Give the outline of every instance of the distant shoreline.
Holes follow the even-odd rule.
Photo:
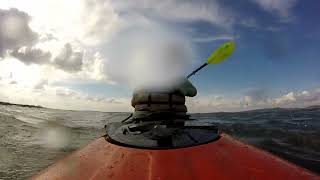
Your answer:
[[[291,110],[308,109],[320,109],[320,105],[313,105],[315,106],[300,107],[284,108],[280,107],[270,108],[254,109],[250,110],[238,111],[231,112],[227,111],[211,112],[197,113],[198,112],[189,113],[192,114],[212,114],[237,113],[243,113],[256,112],[270,110]],[[47,108],[39,105],[18,104],[14,103],[4,102],[0,101],[0,105],[18,106],[22,107],[35,108]],[[84,111],[101,112],[106,112],[106,111],[88,110],[81,110],[63,109],[59,109],[57,110],[75,111]],[[119,113],[132,113],[130,112],[116,112]],[[49,108],[50,109],[57,109],[55,108]],[[114,113],[113,111],[112,113]]]
[[[33,105],[19,104],[12,103],[6,102],[1,102],[0,100],[0,105],[4,105],[15,106],[25,107],[34,108],[45,108],[39,105]]]
[[[226,114],[230,113],[228,114],[237,113],[244,113],[257,112],[268,111],[283,110],[287,111],[298,110],[315,109],[320,109],[320,105],[312,105],[314,106],[298,107],[293,107],[287,108],[283,107],[267,108],[256,109],[240,111],[235,111],[231,112],[227,111],[211,112],[199,113],[190,113],[193,114],[220,114],[218,113],[222,114]]]

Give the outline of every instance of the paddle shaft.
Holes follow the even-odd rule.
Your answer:
[[[205,63],[191,73],[187,76],[187,79],[198,72],[200,70],[209,64],[207,62]]]

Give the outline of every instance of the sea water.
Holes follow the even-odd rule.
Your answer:
[[[72,152],[84,146],[93,140],[105,134],[104,125],[110,122],[120,121],[126,118],[130,113],[118,113],[87,111],[71,111],[40,108],[0,105],[0,179],[26,179],[52,164],[59,159]],[[227,133],[240,140],[266,150],[294,163],[304,167],[316,173],[320,173],[320,107],[312,107],[301,109],[267,109],[243,112],[227,113],[215,113],[191,114],[192,118],[196,119],[200,122],[207,123],[216,124],[223,132]]]

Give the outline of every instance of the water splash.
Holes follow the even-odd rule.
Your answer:
[[[63,126],[63,125],[61,122],[57,121],[48,121],[44,123],[41,126],[38,137],[40,141],[40,145],[43,145],[44,147],[56,149],[62,148],[66,147],[69,143],[70,139],[70,133],[67,127]]]
[[[176,80],[186,76],[189,71],[195,57],[191,42],[190,42],[182,35],[174,32],[163,27],[153,25],[151,26],[145,26],[134,28],[132,30],[124,32],[113,40],[113,44],[112,48],[108,49],[110,59],[109,60],[106,67],[111,79],[114,79],[119,82],[125,83],[134,88],[146,87],[154,87],[169,86],[176,81]]]

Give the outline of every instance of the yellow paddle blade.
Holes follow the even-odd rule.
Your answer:
[[[234,51],[236,46],[235,42],[231,41],[229,42],[228,42],[219,47],[208,59],[207,62],[209,64],[217,64],[225,60],[229,57],[231,56]]]

